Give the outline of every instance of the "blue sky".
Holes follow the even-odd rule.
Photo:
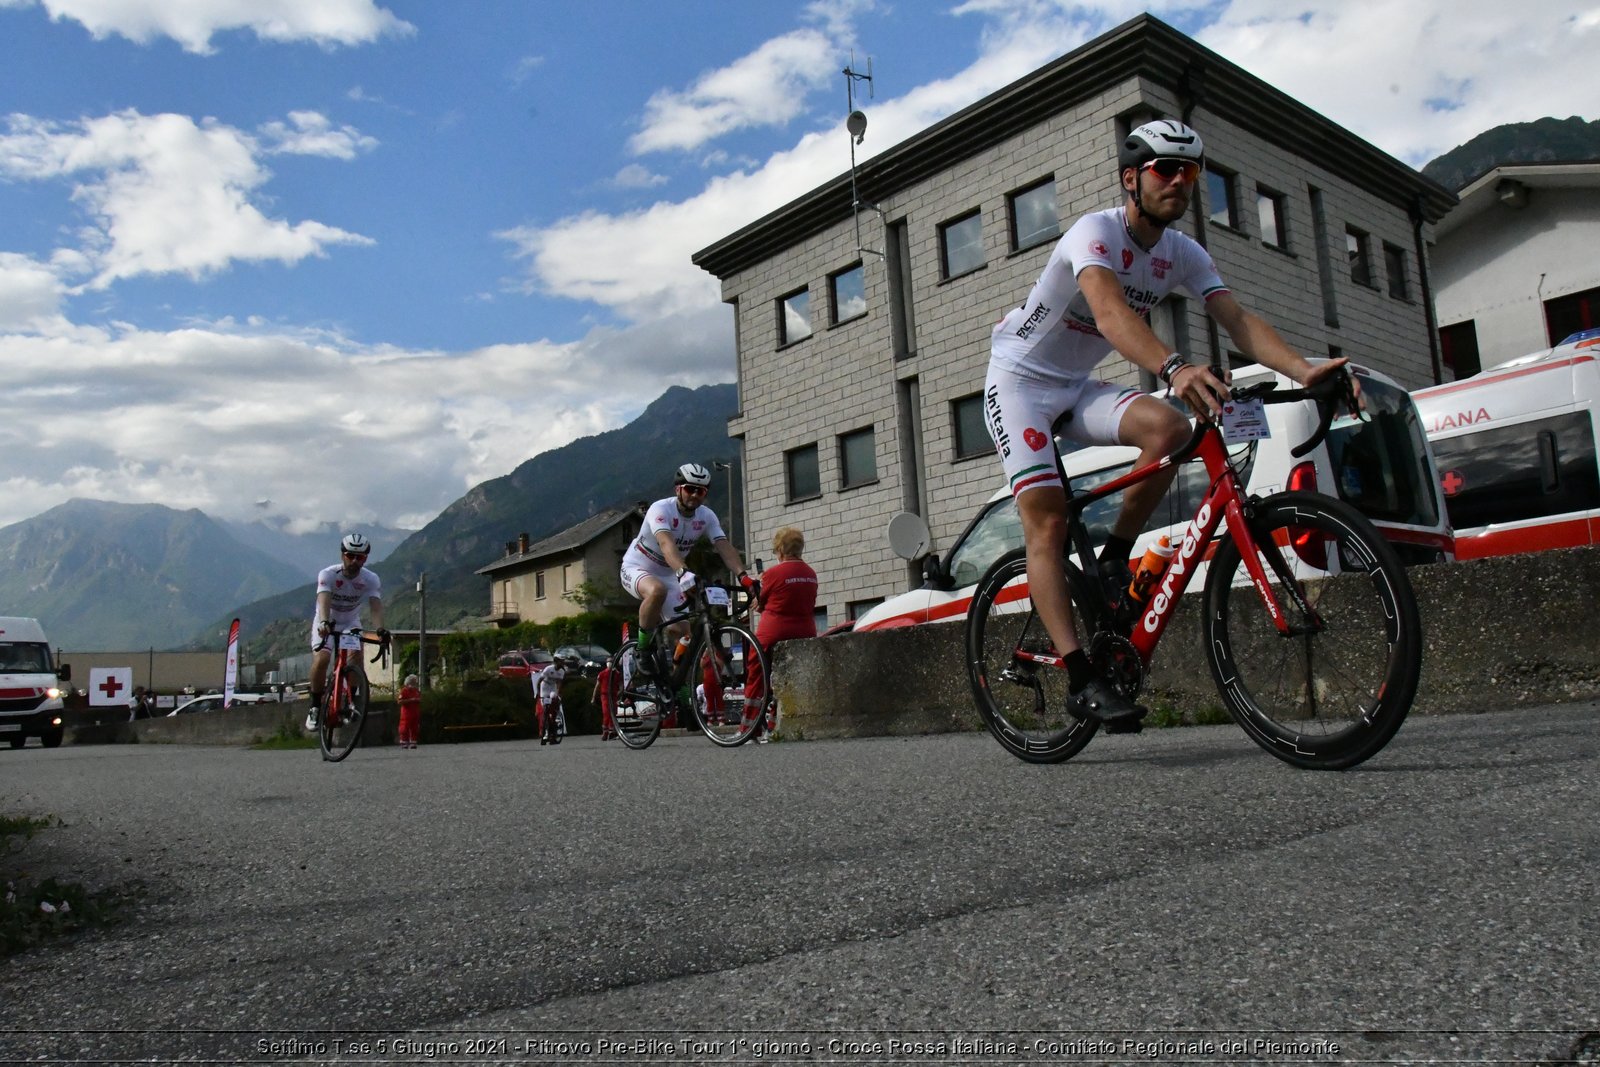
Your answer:
[[[863,155],[882,150],[1145,9],[1415,166],[1496,124],[1550,115],[1595,117],[1600,14],[1573,0],[1521,7],[1471,0],[1067,4],[1043,0],[821,0],[812,4],[368,0],[0,0],[0,346],[13,414],[0,425],[0,525],[28,517],[74,496],[199,508],[222,517],[420,526],[471,486],[555,445],[625,423],[669,385],[732,381],[732,316],[688,255],[848,168],[844,65],[872,58],[875,93]]]

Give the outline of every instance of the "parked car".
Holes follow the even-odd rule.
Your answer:
[[[1365,513],[1409,564],[1454,560],[1454,536],[1440,499],[1437,466],[1411,397],[1388,376],[1352,364],[1367,404],[1367,421],[1337,418],[1327,439],[1307,456],[1294,460],[1289,449],[1309,437],[1317,419],[1312,401],[1267,406],[1271,437],[1231,449],[1250,493],[1265,496],[1286,489],[1325,489]],[[1002,482],[944,557],[922,555],[924,586],[883,600],[855,619],[857,632],[965,619],[976,584],[997,557],[1022,545],[1021,522],[1009,489]],[[1203,465],[1185,464],[1170,490],[1147,523],[1131,554],[1134,561],[1162,534],[1177,544],[1208,483]],[[1101,446],[1066,452],[1061,465],[1075,488],[1088,491],[1128,471],[1139,453],[1132,447]],[[1122,502],[1120,494],[1091,504],[1083,516],[1097,547],[1108,534]],[[1235,371],[1235,385],[1244,385],[1275,373],[1261,366]],[[1280,388],[1294,385],[1285,377],[1276,375]],[[927,541],[925,526],[918,539],[924,552]]]
[[[167,718],[185,714],[219,711],[223,709],[223,695],[219,693],[212,693],[192,699],[175,707],[172,711],[167,713]]]
[[[553,654],[561,658],[578,661],[578,669],[586,676],[592,677],[598,674],[607,659],[613,654],[601,646],[591,644],[582,644],[558,647]]]
[[[498,673],[503,677],[525,679],[543,669],[554,661],[554,655],[549,651],[538,647],[519,650],[512,650],[502,654],[498,662]]]

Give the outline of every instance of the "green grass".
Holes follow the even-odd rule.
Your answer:
[[[0,887],[0,958],[20,952],[53,938],[116,921],[122,908],[136,892],[131,890],[99,894],[92,893],[79,884],[62,882],[52,878],[35,883],[28,880],[24,872],[14,877],[9,876]],[[8,860],[23,849],[35,835],[60,824],[57,820],[17,816],[0,816],[0,860]]]
[[[315,749],[319,747],[319,741],[316,735],[307,733],[296,723],[283,723],[276,733],[253,744],[251,749],[267,751]]]

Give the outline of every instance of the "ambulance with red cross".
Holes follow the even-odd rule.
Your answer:
[[[1600,332],[1600,328],[1574,334],[1552,349],[1509,361],[1462,380],[1417,391],[1413,394],[1440,471],[1440,484],[1456,537],[1457,558],[1465,560],[1600,543],[1600,471],[1596,448],[1600,435]]]

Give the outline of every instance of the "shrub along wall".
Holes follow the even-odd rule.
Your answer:
[[[534,647],[549,649],[571,644],[597,644],[612,650],[620,647],[622,619],[613,615],[592,612],[557,619],[547,623],[524,622],[508,628],[446,634],[439,639],[440,656],[454,675],[469,675],[494,669],[498,656],[507,650]]]
[[[531,685],[524,679],[492,677],[429,690],[423,694],[419,739],[423,744],[505,739],[509,737],[532,738],[537,736]],[[563,682],[562,695],[569,735],[598,734],[600,729],[599,709],[594,697],[594,680],[573,673]],[[501,730],[489,729],[490,724],[513,723]],[[482,730],[446,728],[484,726]]]

